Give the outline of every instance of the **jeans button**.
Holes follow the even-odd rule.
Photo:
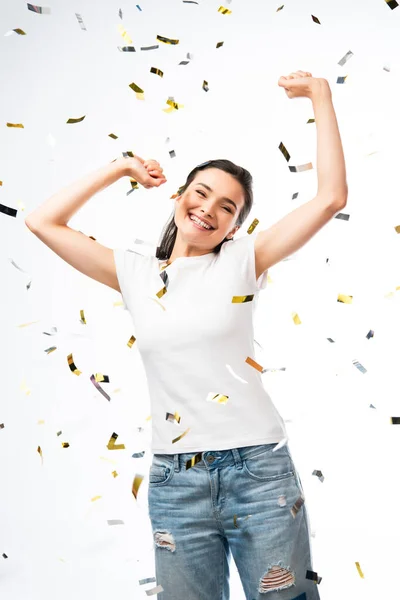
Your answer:
[[[210,463],[214,462],[215,458],[216,457],[211,456],[208,456],[207,459],[208,462]]]

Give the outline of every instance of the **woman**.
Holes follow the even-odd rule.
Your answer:
[[[312,100],[317,128],[318,195],[267,230],[232,240],[252,209],[252,178],[248,171],[226,160],[209,161],[193,169],[176,199],[174,215],[166,227],[155,256],[144,256],[132,251],[107,248],[68,227],[67,222],[88,199],[124,175],[130,175],[146,188],[162,185],[166,180],[158,162],[136,158],[120,159],[64,189],[27,217],[26,224],[39,238],[67,262],[85,274],[121,292],[135,326],[135,336],[147,375],[152,409],[152,463],[149,476],[149,514],[154,535],[157,585],[162,586],[159,600],[229,600],[229,561],[233,554],[247,600],[260,599],[267,593],[270,600],[318,600],[319,577],[313,572],[308,521],[302,486],[288,447],[284,423],[262,385],[259,365],[253,360],[253,312],[267,269],[300,248],[347,203],[347,187],[344,158],[328,81],[314,78],[308,72],[298,71],[278,80],[289,98],[305,96]]]

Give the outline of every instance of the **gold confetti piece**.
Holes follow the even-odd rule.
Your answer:
[[[248,234],[252,234],[255,229],[259,223],[259,220],[255,218],[250,225],[247,231]]]
[[[152,418],[150,414],[145,420],[147,422],[151,420]]]
[[[39,322],[39,320],[38,320],[34,322],[30,322],[16,326],[19,328],[21,328],[29,326],[33,324],[35,324]]]
[[[216,46],[216,48],[219,48],[223,46],[224,42],[218,42]]]
[[[400,425],[400,417],[391,417],[390,420],[391,424],[396,425],[394,424]]]
[[[4,423],[0,423],[0,429],[3,429],[5,427]]]
[[[18,128],[24,128],[24,125],[22,124],[14,124],[7,122],[7,127]]]
[[[364,575],[361,569],[359,562],[355,562],[356,567],[361,578],[364,578]]]
[[[62,442],[62,446],[63,448],[67,448],[71,445],[67,442]]]
[[[91,502],[93,502],[97,500],[103,498],[100,496],[96,496],[92,498],[91,497]]]
[[[209,393],[205,401],[209,401],[220,404],[226,404],[229,398],[230,397],[222,394],[214,393]]]
[[[205,80],[204,79],[202,89],[207,92],[209,91],[208,82]]]
[[[181,419],[181,418],[177,412],[176,412],[173,414],[167,412],[166,415],[166,420],[168,420],[170,422],[175,423],[175,422],[179,424]]]
[[[38,422],[39,426],[41,424],[45,424],[45,421],[43,420],[39,420]]]
[[[232,11],[228,9],[223,7],[224,6],[220,6],[218,10],[218,12],[224,15],[227,15],[232,14]]]
[[[254,298],[254,294],[250,294],[252,295],[240,296],[233,296],[231,302],[234,303],[242,303],[251,302]]]
[[[113,304],[114,308],[115,307],[123,306],[124,303],[121,301],[115,301]]]
[[[157,35],[157,40],[166,44],[175,45],[179,44],[179,40],[176,40],[164,37]]]
[[[86,325],[87,324],[86,321],[84,313],[84,310],[80,310],[80,318],[81,316],[80,321],[81,323]]]
[[[257,370],[261,372],[263,372],[263,368],[259,364],[249,357],[247,357],[245,361],[248,364],[253,367]]]
[[[235,527],[238,528],[239,528],[237,515],[234,515],[233,518],[233,522]],[[248,515],[242,520],[245,521],[253,515]]]
[[[288,163],[290,159],[290,155],[287,150],[283,143],[281,142],[279,146],[279,150],[280,150],[287,161]]]
[[[318,18],[312,15],[311,14],[312,18],[312,19],[315,23],[320,24],[321,24]]]
[[[202,452],[200,452],[198,453],[190,459],[186,461],[186,470],[187,470],[194,466],[199,462],[202,460]]]
[[[51,14],[51,9],[47,7],[43,7],[27,3],[28,10],[30,10],[37,13],[44,14]]]
[[[353,296],[343,295],[345,294],[339,294],[337,300],[339,302],[348,304],[352,304]]]
[[[118,26],[118,30],[125,42],[128,46],[133,43],[131,38],[129,36],[126,31],[122,26],[120,23]]]
[[[114,470],[112,473],[112,474],[115,479],[118,475],[117,471]]]
[[[129,87],[138,94],[144,94],[144,90],[143,90],[133,82],[130,85],[129,83]]]
[[[68,119],[67,124],[75,124],[81,122],[85,119],[85,116],[78,118],[75,119],[73,118]]]
[[[281,11],[284,7],[284,5],[283,5],[277,9],[276,12],[277,12]]]
[[[136,338],[132,335],[127,344],[129,348],[130,347],[131,348],[136,340]]]
[[[184,437],[190,430],[190,428],[188,428],[185,432],[178,437],[172,440],[172,443],[175,443]]]
[[[37,451],[39,454],[42,460],[42,464],[43,463],[43,459],[42,450],[40,446],[38,446]]]
[[[140,474],[136,474],[133,481],[132,488],[132,493],[136,500],[139,491],[140,485],[141,485],[144,478],[144,476]]]
[[[297,166],[289,166],[289,170],[292,172],[302,172],[313,169],[313,166],[311,162],[306,164]]]
[[[118,139],[118,136],[116,134],[110,133],[109,136],[110,137],[113,139]]]
[[[295,325],[300,325],[301,323],[300,317],[299,317],[297,313],[292,313],[292,317]]]
[[[118,434],[114,433],[113,433],[107,445],[107,448],[110,450],[126,449],[124,444],[120,444],[116,445],[115,443],[118,437]]]
[[[30,388],[28,388],[25,382],[25,380],[23,380],[22,384],[21,382],[20,391],[27,393],[25,394],[30,396],[31,392]]]
[[[158,75],[162,78],[164,74],[162,70],[152,67],[151,66],[150,72],[154,74]]]
[[[0,212],[8,216],[14,217],[14,219],[17,215],[18,210],[7,206],[0,203]]]
[[[27,35],[22,29],[18,28],[12,30],[19,35]]]
[[[72,352],[67,358],[70,369],[74,374],[78,376],[82,374],[82,372],[78,370],[73,361],[73,357]]]
[[[109,377],[100,373],[96,373],[94,377],[95,377],[96,382],[102,382],[109,383]]]
[[[302,507],[304,503],[304,499],[301,495],[296,501],[292,508],[290,509],[291,511],[292,517],[295,518],[301,507]]]

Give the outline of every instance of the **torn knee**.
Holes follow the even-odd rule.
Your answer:
[[[172,534],[171,535],[168,531],[162,530],[164,531],[156,531],[154,534],[154,539],[157,546],[165,548],[171,551],[172,552],[174,552],[176,548],[174,540]]]
[[[288,568],[283,567],[279,565],[274,565],[269,568],[265,575],[261,578],[259,588],[259,593],[266,593],[270,591],[279,591],[285,589],[294,585],[295,581],[295,577],[293,572]]]

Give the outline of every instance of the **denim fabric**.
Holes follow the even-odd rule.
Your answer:
[[[277,444],[265,444],[220,451],[202,451],[200,462],[186,470],[187,461],[199,453],[175,454],[154,454],[149,474],[148,503],[154,543],[157,586],[161,585],[164,591],[157,595],[158,600],[229,600],[229,563],[233,555],[247,600],[319,600],[318,584],[306,577],[307,570],[313,571],[309,532],[309,521],[305,504],[300,507],[294,518],[290,510],[304,492],[287,444],[274,451]]]

